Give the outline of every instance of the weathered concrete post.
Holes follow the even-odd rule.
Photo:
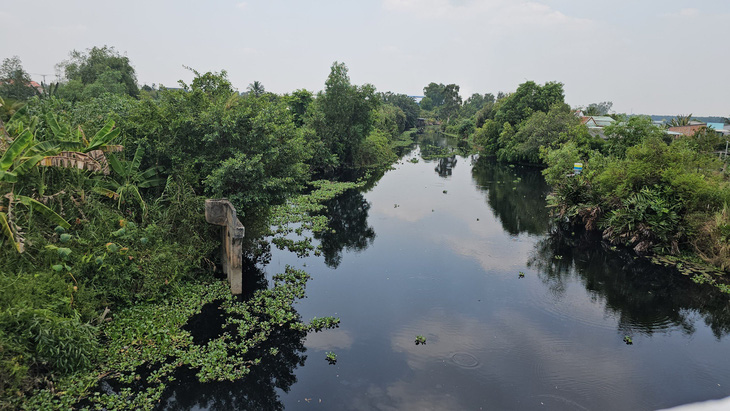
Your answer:
[[[222,235],[221,260],[223,270],[227,275],[231,289],[232,294],[242,294],[242,243],[245,231],[244,227],[238,219],[234,206],[227,199],[208,199],[205,204],[205,216],[208,223],[221,226]]]

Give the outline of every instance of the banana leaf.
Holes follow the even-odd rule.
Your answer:
[[[53,155],[59,151],[60,151],[60,147],[57,143],[50,141],[42,141],[44,142],[39,142],[35,144],[28,149],[28,153],[37,154],[41,154],[46,156],[49,155]]]
[[[0,170],[0,182],[12,183],[16,183],[18,179],[16,174],[12,172]]]
[[[92,190],[97,193],[103,195],[112,199],[117,199],[119,198],[119,194],[109,189],[97,186],[94,186]]]
[[[131,163],[130,163],[128,171],[130,176],[134,174],[136,174],[139,169],[144,153],[144,149],[141,145],[137,147],[134,157]]]
[[[29,171],[32,168],[42,160],[46,157],[41,154],[39,154],[26,159],[16,167],[14,168],[13,172],[17,175],[22,175]]]
[[[138,177],[139,182],[137,185],[141,188],[146,188],[158,186],[165,182],[165,179],[157,177],[157,172],[163,168],[161,167],[152,167],[142,172]]]
[[[27,129],[16,137],[14,141],[4,154],[0,160],[0,170],[5,171],[9,169],[19,155],[26,149],[33,139],[33,134]]]
[[[126,171],[119,161],[115,155],[111,154],[109,154],[108,159],[109,164],[110,164],[113,171],[120,176],[125,177],[126,179],[126,175],[125,171]]]
[[[70,229],[70,224],[64,219],[59,215],[49,208],[36,200],[26,196],[16,195],[15,198],[23,204],[29,207],[33,210],[37,211],[43,215],[52,222],[66,229]]]
[[[46,116],[46,122],[49,126],[54,135],[58,139],[63,139],[68,137],[69,131],[67,126],[61,126],[58,122],[55,115],[49,112]]]
[[[115,122],[110,119],[103,128],[98,131],[91,140],[88,146],[84,151],[89,151],[97,149],[105,145],[115,138],[120,134],[120,129],[114,129]]]
[[[18,121],[19,118],[27,113],[28,107],[27,109],[27,104],[24,104],[22,107],[15,111],[15,112],[10,118],[7,122],[7,124],[10,124],[14,122],[14,121]]]

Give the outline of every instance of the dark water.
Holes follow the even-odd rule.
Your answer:
[[[319,238],[324,255],[299,259],[290,253],[273,249],[270,264],[259,269],[263,280],[291,265],[309,271],[314,277],[308,285],[308,297],[296,306],[304,320],[329,314],[342,318],[338,329],[306,335],[295,331],[282,331],[271,341],[283,352],[277,361],[267,361],[244,382],[232,384],[194,384],[191,377],[182,375],[176,390],[162,405],[168,409],[484,410],[647,410],[730,396],[730,304],[710,290],[694,286],[685,276],[652,266],[628,253],[609,249],[583,232],[549,235],[550,226],[544,197],[548,190],[538,170],[461,157],[411,163],[407,159],[420,156],[416,149],[365,192],[350,192],[329,203],[330,226],[337,231]],[[337,364],[329,365],[324,356],[329,351],[337,353]],[[427,337],[426,345],[414,345],[417,334]],[[630,346],[623,341],[626,335],[634,341]]]

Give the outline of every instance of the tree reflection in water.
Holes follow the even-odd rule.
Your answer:
[[[342,250],[355,251],[360,251],[370,246],[373,242],[376,236],[373,228],[368,225],[368,214],[370,205],[359,190],[349,190],[340,196],[324,203],[326,207],[328,219],[328,230],[314,235],[320,242],[326,265],[331,268],[337,268],[342,261]]]
[[[454,156],[439,158],[438,163],[434,170],[437,172],[440,177],[446,177],[451,176],[453,172],[453,169],[456,165],[457,161],[455,154]]]
[[[193,370],[183,367],[176,373],[174,386],[165,393],[158,408],[166,410],[208,409],[213,410],[284,410],[277,389],[286,393],[297,380],[294,372],[297,367],[303,366],[306,360],[304,340],[308,332],[289,328],[285,325],[273,329],[267,340],[250,351],[241,356],[243,361],[261,358],[260,363],[251,367],[250,372],[243,380],[234,382],[218,382],[200,383]],[[264,288],[269,286],[264,273],[251,264],[246,264],[247,275],[252,277],[250,285]],[[214,318],[204,318],[197,321],[215,321]],[[276,353],[272,355],[272,348]]]
[[[549,228],[550,219],[545,198],[549,191],[549,187],[545,182],[538,168],[532,167],[519,166],[509,167],[487,158],[479,158],[472,168],[472,176],[478,188],[486,192],[489,206],[501,223],[504,230],[513,235],[524,233],[535,235],[543,235]]]
[[[583,232],[576,235],[558,230],[538,242],[527,265],[537,270],[542,281],[547,284],[557,297],[561,297],[572,279],[578,279],[595,298],[605,301],[607,311],[619,318],[619,329],[628,334],[634,332],[648,335],[675,327],[690,335],[695,331],[693,316],[698,314],[712,330],[716,338],[720,339],[730,332],[730,305],[727,298],[710,286],[696,286],[689,277],[680,274],[675,270],[656,265],[628,251],[612,249],[600,240],[599,235]]]

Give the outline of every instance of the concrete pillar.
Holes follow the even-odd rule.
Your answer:
[[[224,272],[227,276],[231,289],[232,294],[242,294],[242,243],[245,231],[244,227],[238,219],[235,208],[227,199],[208,199],[205,204],[205,216],[208,223],[221,226],[222,237],[221,254],[221,262]]]

